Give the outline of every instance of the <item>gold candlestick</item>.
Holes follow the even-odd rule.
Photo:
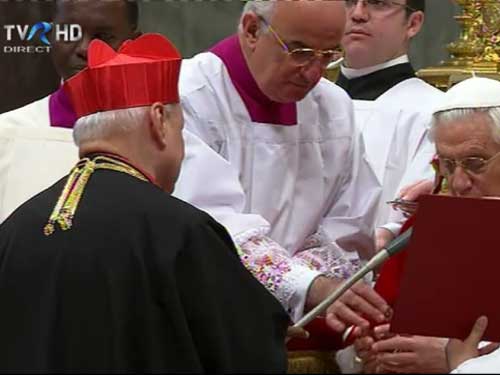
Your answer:
[[[478,23],[477,21],[479,14],[477,7],[477,0],[455,0],[462,8],[462,14],[454,17],[455,20],[459,23],[461,31],[460,36],[458,40],[449,44],[447,48],[451,55],[451,60],[446,63],[445,65],[463,68],[471,67],[474,62],[475,57],[482,51],[482,43],[478,37]]]
[[[446,90],[454,84],[471,76],[473,72],[479,75],[500,79],[499,69],[500,57],[500,0],[455,0],[462,8],[461,14],[454,17],[461,27],[461,32],[458,40],[449,44],[447,48],[451,56],[449,60],[439,66],[422,69],[416,74],[421,78],[441,89]]]
[[[480,35],[483,45],[483,51],[476,60],[476,63],[491,63],[498,64],[500,61],[500,38],[499,34],[500,30],[500,4],[499,0],[482,0],[481,3],[480,17],[478,19],[478,27],[480,31]]]

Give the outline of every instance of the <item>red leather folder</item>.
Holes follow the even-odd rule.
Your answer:
[[[500,199],[490,198],[461,198],[429,195],[421,197],[406,262],[399,295],[395,303],[391,331],[396,333],[443,337],[453,337],[463,339],[468,336],[475,320],[482,315],[486,315],[490,321],[483,339],[500,343]]]

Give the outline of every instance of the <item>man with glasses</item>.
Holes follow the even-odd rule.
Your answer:
[[[439,106],[440,110],[436,113],[431,135],[435,141],[439,165],[439,171],[447,180],[448,194],[453,196],[468,197],[500,196],[500,166],[498,162],[500,154],[500,106],[496,104],[499,100],[497,96],[500,92],[500,83],[494,80],[479,77],[468,79],[455,87],[446,94],[450,98],[446,106]],[[467,94],[471,96],[471,100],[460,96]],[[465,103],[474,102],[474,106]],[[475,92],[482,96],[474,96]]]
[[[484,197],[500,197],[500,99],[500,83],[496,80],[474,77],[461,82],[447,92],[434,110],[431,133],[436,145],[439,174],[446,179],[444,194],[459,197],[479,198]],[[464,344],[455,339],[450,339],[445,352],[441,347],[436,347],[436,339],[403,335],[391,335],[387,326],[373,328],[372,336],[366,336],[356,340],[357,362],[364,364],[364,368],[352,369],[357,372],[362,370],[369,372],[428,373],[432,372],[445,373],[453,370],[453,373],[485,373],[498,372],[500,352],[497,350],[489,355],[484,355],[497,348],[493,346],[482,347],[479,351],[477,345],[483,333],[478,333],[475,338],[469,337]],[[392,301],[397,298],[397,287],[400,283],[402,272],[382,268],[379,280],[384,279],[386,290],[394,287]],[[472,330],[477,332],[480,324],[484,330],[485,322],[478,321]],[[404,268],[405,257],[399,257],[399,270]],[[441,339],[443,347],[447,340]]]
[[[247,1],[241,17],[238,33],[222,41],[210,50],[184,62],[180,80],[180,90],[187,128],[199,136],[237,170],[246,198],[245,212],[262,215],[270,224],[270,239],[262,240],[258,232],[248,238],[241,255],[244,262],[253,273],[281,302],[296,321],[305,311],[316,305],[359,265],[359,257],[368,258],[373,254],[373,228],[374,210],[379,191],[373,173],[363,158],[363,146],[353,124],[351,101],[344,92],[322,77],[327,65],[336,58],[345,23],[345,4],[338,1]],[[346,321],[362,327],[368,324],[367,317],[384,322],[387,308],[378,295],[365,284],[358,284],[326,312],[327,321],[334,330],[343,331]],[[356,313],[366,314],[364,319]]]
[[[393,200],[401,188],[420,180],[430,178],[433,173],[429,163],[434,152],[434,146],[426,139],[432,107],[443,93],[416,77],[407,55],[411,40],[420,30],[424,21],[425,0],[346,0],[347,20],[346,28],[342,43],[345,53],[345,60],[337,83],[346,90],[354,101],[356,122],[365,139],[369,160],[383,189],[377,217],[377,248],[381,247],[396,235],[401,227],[402,217],[385,202]]]

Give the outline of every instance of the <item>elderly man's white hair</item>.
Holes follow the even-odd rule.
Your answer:
[[[239,31],[243,30],[241,24],[244,16],[248,13],[252,12],[261,17],[268,22],[270,22],[272,16],[276,5],[278,0],[250,0],[246,2],[246,3],[243,9],[239,25]]]
[[[430,136],[434,138],[436,128],[472,115],[476,113],[484,113],[491,119],[490,123],[493,139],[500,144],[500,82],[492,79],[474,76],[457,84],[445,93],[443,99],[434,112]]]
[[[274,11],[277,0],[248,0],[243,8],[242,15],[244,15],[249,12],[253,12],[258,15],[265,18],[268,22],[269,21]]]
[[[79,146],[86,142],[109,138],[115,134],[118,134],[132,130],[134,126],[140,126],[146,121],[150,108],[149,106],[141,107],[100,112],[83,117],[76,122],[73,133],[73,138],[76,145]],[[173,106],[169,104],[165,106],[165,111],[171,111]]]
[[[485,113],[491,121],[489,123],[491,130],[492,137],[496,143],[500,144],[500,106],[495,107],[485,108],[467,108],[453,109],[436,113],[433,118],[430,135],[431,139],[435,139],[435,134],[437,126],[446,126],[450,123],[470,116],[476,113]]]

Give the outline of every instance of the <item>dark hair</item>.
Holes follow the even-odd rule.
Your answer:
[[[413,12],[417,11],[420,11],[425,12],[425,0],[406,0],[407,9],[406,7],[407,15],[410,16]]]
[[[139,7],[138,0],[121,0],[126,2],[126,10],[127,14],[128,22],[132,29],[137,29],[139,24]],[[57,4],[62,1],[69,1],[67,0],[58,0],[53,3],[51,3],[52,5],[52,12],[53,18],[57,12]]]
[[[139,22],[139,8],[138,1],[136,0],[125,0],[127,4],[127,11],[129,22],[133,29],[137,29]]]

